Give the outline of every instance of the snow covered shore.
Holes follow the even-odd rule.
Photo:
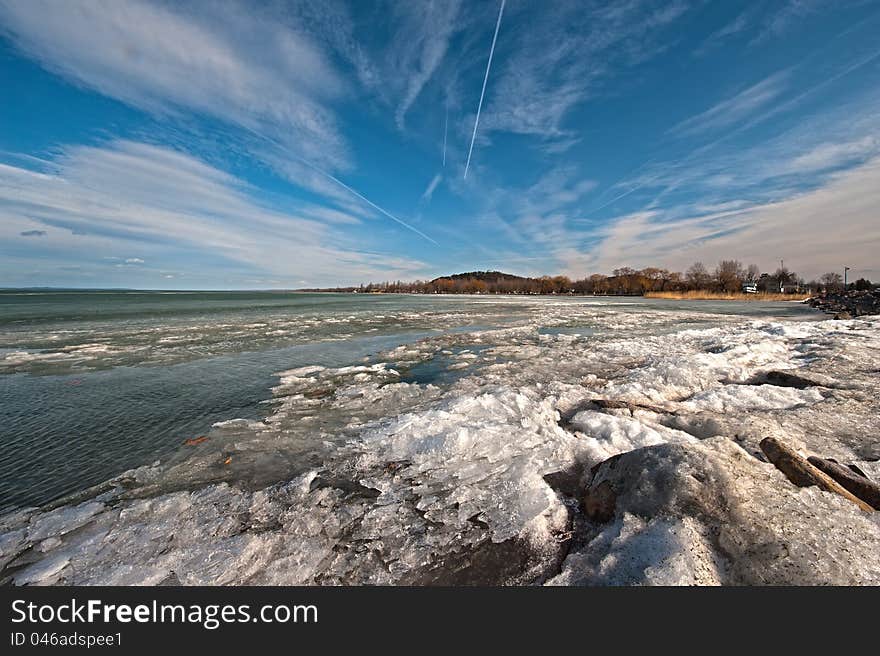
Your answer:
[[[1,579],[20,584],[624,584],[880,584],[880,513],[868,513],[832,494],[793,485],[761,456],[757,443],[767,435],[859,467],[876,479],[880,473],[880,418],[875,410],[880,372],[880,320],[774,321],[657,311],[624,313],[583,306],[542,305],[523,326],[433,337],[383,353],[379,361],[343,368],[304,367],[280,373],[271,414],[262,422],[226,422],[183,458],[130,472],[89,495],[52,508],[23,509],[0,519]],[[617,501],[609,517],[593,521],[580,508],[586,488],[606,481]],[[778,372],[793,372],[809,383],[789,386]],[[578,323],[602,326],[600,331],[577,331]]]

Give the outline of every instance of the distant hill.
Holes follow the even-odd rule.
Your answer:
[[[515,281],[524,281],[528,279],[526,278],[512,274],[497,271],[475,271],[471,272],[467,272],[438,277],[430,282],[446,279],[457,280],[478,280],[486,282]]]

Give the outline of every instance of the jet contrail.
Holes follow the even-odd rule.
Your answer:
[[[446,112],[446,116],[445,121],[443,142],[442,159],[442,164],[445,169],[446,162],[447,138],[448,130],[448,106]]]
[[[478,126],[480,114],[492,61],[494,51],[506,0],[502,0],[492,42],[488,61],[475,120],[475,123],[464,173],[464,179],[466,179]]]
[[[620,200],[652,182],[656,179],[656,177],[640,183],[597,207],[590,210],[584,214],[581,218],[588,216]]]
[[[415,233],[439,247],[440,244],[413,226],[398,218],[386,210],[374,203],[357,191],[334,176],[306,159],[290,152],[289,156],[315,171],[343,188],[387,217]],[[245,127],[245,129],[261,139],[267,140],[283,150],[288,150],[285,146],[274,138],[262,135],[252,128]]]
[[[300,160],[305,164],[345,189],[384,215],[406,228],[412,231],[425,239],[438,246],[440,244],[413,226],[400,219],[381,207],[377,205],[361,194],[331,174],[304,160]]]

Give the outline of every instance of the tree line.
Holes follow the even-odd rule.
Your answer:
[[[465,294],[577,294],[600,295],[640,295],[650,292],[677,292],[700,291],[732,293],[743,291],[744,285],[753,285],[757,292],[778,293],[798,293],[842,290],[844,285],[841,274],[830,272],[822,275],[819,279],[808,282],[786,267],[779,267],[772,273],[762,272],[758,266],[753,264],[745,266],[738,260],[722,260],[711,271],[701,262],[695,262],[683,273],[655,267],[640,269],[625,267],[614,269],[610,275],[596,274],[574,280],[566,276],[523,277],[496,271],[477,271],[442,277],[427,281],[404,282],[400,281],[362,284],[358,286],[306,291],[327,291],[373,293]],[[847,286],[857,289],[871,289],[870,281],[861,279]]]

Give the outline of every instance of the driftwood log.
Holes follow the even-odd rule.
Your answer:
[[[818,468],[856,496],[869,504],[876,510],[880,510],[880,485],[866,477],[858,474],[847,467],[835,462],[815,456],[809,456],[808,462]]]
[[[872,506],[856,496],[828,475],[810,463],[789,446],[774,438],[768,437],[760,441],[760,448],[770,462],[776,466],[791,482],[800,487],[817,486],[821,489],[838,494],[856,504],[863,510],[873,512]]]

